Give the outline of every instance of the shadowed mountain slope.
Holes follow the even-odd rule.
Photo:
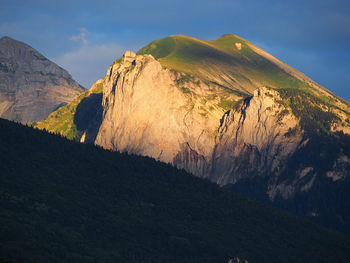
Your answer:
[[[102,262],[227,262],[231,258],[237,257],[253,262],[350,262],[350,242],[348,238],[276,209],[241,197],[224,190],[212,183],[189,175],[185,172],[149,158],[135,156],[106,151],[94,146],[72,142],[60,137],[0,119],[0,244],[0,257],[6,258],[20,262]]]

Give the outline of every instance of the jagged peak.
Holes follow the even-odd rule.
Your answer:
[[[125,52],[123,56],[124,58],[127,57],[134,57],[137,55],[133,52],[128,50],[126,51]]]
[[[8,36],[4,36],[0,38],[0,41],[9,40],[13,40],[11,41],[15,40]]]
[[[0,38],[0,43],[2,43],[6,45],[6,43],[12,43],[16,46],[22,46],[27,48],[35,50],[32,47],[27,44],[23,42],[12,38],[8,36],[2,36],[4,37]]]
[[[128,50],[126,51],[125,52],[123,56],[123,61],[126,62],[132,62],[136,56],[137,55],[133,52]]]

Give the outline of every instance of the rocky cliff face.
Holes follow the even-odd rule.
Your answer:
[[[333,188],[332,182],[338,182],[338,195],[343,195],[349,178],[350,144],[346,141],[347,135],[335,133],[334,126],[343,132],[349,128],[349,124],[336,114],[339,108],[333,109],[306,97],[304,105],[296,103],[299,94],[292,97],[280,90],[262,87],[255,90],[251,96],[246,98],[231,94],[225,94],[221,87],[199,81],[195,78],[183,82],[184,75],[164,67],[150,55],[136,55],[128,51],[121,60],[110,67],[107,76],[103,79],[102,120],[94,143],[108,149],[148,156],[186,170],[197,176],[206,178],[223,186],[234,185],[235,189],[255,198],[260,195],[279,206],[323,222],[322,216],[330,212],[319,203],[315,204],[314,197],[320,194],[320,188]],[[332,217],[342,218],[343,221],[332,222],[328,226],[348,222],[343,211],[333,212]],[[223,105],[221,95],[237,101],[228,111]],[[285,206],[286,202],[296,202],[295,205]],[[323,146],[319,146],[319,139],[324,142]],[[306,111],[310,118],[303,115]]]
[[[70,102],[85,89],[73,80],[69,73],[44,57],[44,56],[29,46],[21,42],[12,39],[8,37],[4,37],[0,39],[0,117],[24,123],[41,120],[47,117],[53,111],[59,107]]]
[[[109,70],[109,75],[105,78],[102,103],[104,110],[103,119],[95,143],[109,149],[124,151],[153,157],[164,162],[175,163],[198,175],[207,172],[208,164],[215,145],[215,135],[223,110],[218,108],[204,114],[200,109],[204,105],[195,91],[211,93],[205,84],[200,84],[196,86],[191,83],[187,83],[180,89],[176,84],[177,74],[165,68],[151,56],[137,56],[131,53],[126,53],[123,63],[114,65]],[[188,152],[193,158],[192,153],[196,155],[193,161],[187,159]]]
[[[264,87],[255,90],[252,96],[241,100],[230,110],[226,111],[220,105],[220,100],[212,96],[219,93],[219,87],[211,86],[194,80],[178,85],[178,80],[182,76],[164,67],[150,55],[136,55],[128,51],[124,56],[122,63],[117,63],[111,66],[103,83],[103,119],[96,138],[95,143],[105,148],[153,157],[161,161],[169,163],[186,170],[198,176],[207,178],[221,185],[233,184],[245,177],[249,177],[251,173],[268,173],[278,177],[284,170],[287,161],[299,148],[303,147],[308,143],[308,139],[291,107],[284,103],[278,91]]]
[[[52,131],[61,126],[75,128],[76,134],[71,130],[58,130],[66,136],[69,134],[82,142],[92,142],[108,149],[148,156],[186,170],[197,176],[206,178],[223,186],[233,184],[256,175],[269,175],[266,192],[272,201],[278,194],[286,199],[300,191],[305,191],[312,186],[314,179],[304,180],[317,169],[302,163],[294,172],[292,183],[281,180],[286,171],[288,162],[297,152],[307,148],[310,143],[313,129],[320,129],[328,125],[329,133],[333,133],[337,126],[344,133],[350,126],[324,105],[298,104],[294,105],[286,95],[275,89],[264,87],[256,89],[250,97],[240,97],[235,94],[229,93],[219,85],[209,84],[164,67],[150,55],[137,55],[131,52],[126,52],[122,59],[111,65],[107,72],[106,77],[96,82],[91,89],[83,94],[73,102],[50,116],[46,121],[38,124],[38,128],[45,128]],[[334,180],[345,180],[348,176],[347,166],[349,158],[346,150],[342,149],[332,160],[332,166],[327,168],[325,176]],[[302,107],[310,111],[311,119],[307,120],[295,110]],[[237,102],[227,110],[227,105],[223,104],[223,96],[227,101],[232,100]],[[324,120],[312,115],[312,111],[326,114]],[[65,117],[65,111],[69,113],[70,118]],[[347,116],[347,112],[342,112],[343,116]],[[74,117],[71,111],[76,111]],[[297,100],[296,94],[292,99]]]

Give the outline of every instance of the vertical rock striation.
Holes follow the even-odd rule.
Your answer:
[[[216,145],[213,157],[213,168],[211,172],[211,179],[215,181],[221,185],[232,184],[254,172],[264,173],[272,173],[278,176],[284,168],[284,164],[288,158],[293,154],[302,140],[302,133],[298,127],[299,123],[296,118],[287,107],[275,101],[281,100],[278,92],[263,87],[254,91],[253,97],[243,100],[245,101],[234,110],[230,111],[224,115],[218,134]],[[291,130],[299,131],[294,134],[289,134]]]

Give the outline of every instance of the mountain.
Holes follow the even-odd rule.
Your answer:
[[[52,112],[61,106],[68,103],[85,89],[72,79],[68,72],[46,58],[36,50],[22,42],[3,36],[0,40],[0,117],[24,123],[28,123],[41,120],[45,118]]]
[[[349,238],[287,213],[255,201],[250,201],[206,180],[202,180],[154,159],[104,150],[96,146],[74,142],[58,136],[0,119],[0,262],[72,262],[76,263],[83,262],[129,262],[178,262],[249,262],[289,263],[298,262],[350,262],[350,242]]]
[[[339,231],[350,234],[350,190],[349,186],[350,160],[350,107],[348,103],[294,69],[273,57],[247,41],[235,35],[225,35],[215,41],[205,41],[180,35],[154,41],[135,54],[128,51],[108,68],[106,76],[100,80],[73,102],[55,112],[35,126],[83,142],[94,143],[108,149],[148,156],[186,170],[195,175],[240,192],[250,197],[271,203]]]

